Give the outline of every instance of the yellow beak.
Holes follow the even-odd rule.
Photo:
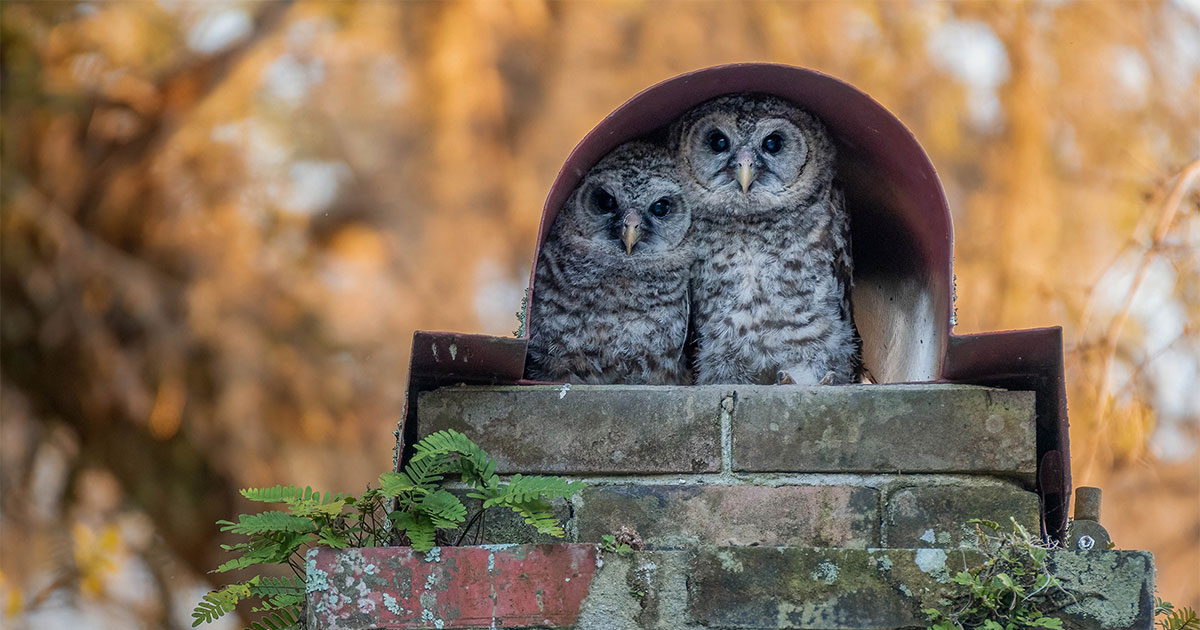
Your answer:
[[[640,227],[637,223],[631,224],[628,223],[623,226],[622,239],[626,249],[627,255],[630,255],[634,246],[640,238]]]
[[[735,176],[742,189],[743,193],[747,192],[749,187],[756,177],[756,173],[753,164],[753,156],[748,149],[741,149],[737,155],[737,161],[735,171]]]

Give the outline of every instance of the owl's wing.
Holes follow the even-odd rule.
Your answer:
[[[841,188],[835,185],[832,189],[830,196],[831,210],[837,224],[837,236],[836,246],[838,250],[834,263],[834,270],[835,276],[843,295],[842,308],[842,317],[851,317],[850,293],[853,282],[853,265],[849,215],[845,205],[845,197]]]

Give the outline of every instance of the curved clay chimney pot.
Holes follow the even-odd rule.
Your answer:
[[[916,139],[897,118],[868,95],[842,81],[813,70],[779,64],[743,63],[706,68],[668,79],[637,94],[603,120],[573,149],[548,193],[538,239],[539,248],[562,205],[590,168],[617,145],[664,128],[692,107],[717,96],[738,92],[766,93],[792,101],[823,121],[838,143],[838,180],[845,192],[851,215],[855,275],[852,295],[854,317],[863,340],[864,364],[876,383],[932,381],[940,377],[950,331],[952,307],[952,225],[946,199],[934,166]]]

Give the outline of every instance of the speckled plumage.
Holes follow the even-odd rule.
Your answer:
[[[687,199],[693,207],[693,239],[697,257],[692,279],[694,333],[696,338],[695,377],[697,383],[758,383],[837,384],[853,382],[859,379],[860,351],[849,302],[852,266],[848,217],[842,193],[834,186],[835,145],[819,120],[782,99],[764,95],[736,94],[715,98],[686,113],[672,128],[672,142],[677,151]],[[777,142],[766,140],[775,133]]]
[[[578,383],[687,384],[692,381],[684,350],[689,313],[688,284],[692,253],[683,243],[690,224],[690,212],[684,201],[673,156],[663,148],[640,141],[621,145],[599,162],[587,175],[560,211],[540,251],[530,312],[530,339],[525,377],[529,379]],[[661,217],[655,216],[651,207],[666,199],[671,211]],[[632,239],[628,226],[637,224],[637,239],[627,251],[625,238]]]

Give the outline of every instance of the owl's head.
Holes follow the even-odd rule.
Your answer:
[[[702,190],[706,201],[738,213],[775,210],[793,206],[833,178],[835,150],[827,130],[816,118],[781,98],[761,94],[731,94],[712,99],[693,108],[678,121],[672,130],[672,142],[679,155],[680,168],[689,184]]]
[[[583,181],[568,200],[561,219],[567,232],[588,242],[591,248],[613,256],[641,258],[657,256],[676,249],[683,240],[690,226],[690,208],[683,202],[682,187],[674,158],[665,148],[645,142],[635,141],[620,146],[608,154],[588,172]]]

